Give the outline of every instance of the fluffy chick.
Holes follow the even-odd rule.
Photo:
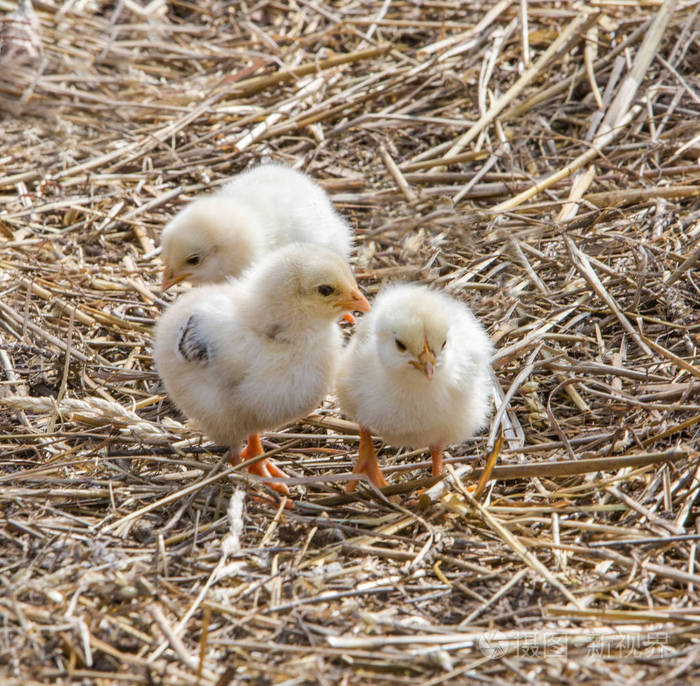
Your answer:
[[[447,295],[420,285],[400,284],[386,289],[376,299],[371,313],[363,318],[341,359],[337,381],[337,393],[342,410],[360,424],[360,448],[354,472],[366,474],[376,486],[386,486],[372,443],[371,430],[392,444],[414,448],[430,447],[434,476],[441,473],[443,447],[460,442],[485,426],[491,407],[492,389],[489,370],[493,350],[490,338],[467,306]],[[357,486],[357,480],[348,482],[346,492],[352,492]]]
[[[162,284],[163,290],[185,279],[197,285],[220,282],[231,276],[239,276],[245,268],[259,260],[271,250],[293,242],[308,242],[331,249],[348,261],[352,243],[350,227],[338,214],[325,191],[306,174],[280,164],[264,164],[238,174],[218,192],[197,198],[177,214],[164,228],[161,240],[164,268]]]
[[[341,313],[353,310],[368,311],[369,307],[345,261],[333,251],[309,244],[291,244],[269,254],[239,279],[191,290],[169,307],[158,322],[155,334],[153,356],[158,371],[172,400],[189,418],[193,419],[214,442],[231,446],[230,461],[235,464],[263,453],[257,432],[279,426],[303,416],[316,407],[329,389],[342,345],[341,333],[336,321]],[[264,460],[249,467],[249,471],[268,477],[286,477],[279,468]],[[239,448],[247,435],[249,444],[242,453]],[[286,486],[278,484],[272,487],[287,493]]]

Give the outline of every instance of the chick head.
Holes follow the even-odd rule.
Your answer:
[[[389,369],[396,372],[415,374],[423,374],[426,379],[432,380],[436,370],[443,362],[449,342],[449,320],[448,313],[439,295],[421,286],[399,286],[387,293],[388,297],[380,299],[376,307],[374,329],[376,336],[378,354],[383,364]]]
[[[308,243],[294,243],[278,249],[255,271],[254,281],[270,301],[303,319],[335,320],[346,311],[370,311],[370,305],[359,289],[348,264],[334,251]]]
[[[162,284],[163,291],[182,280],[188,280],[197,285],[220,282],[231,276],[238,276],[254,259],[260,237],[255,220],[246,209],[224,194],[216,194],[198,198],[187,206],[172,219],[163,230],[161,241],[164,268]]]

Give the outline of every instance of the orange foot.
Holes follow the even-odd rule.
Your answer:
[[[430,449],[432,461],[432,475],[437,476],[441,475],[443,470],[443,450],[442,446],[439,445],[435,446],[430,446]]]
[[[232,448],[229,459],[230,462],[235,465],[258,456],[264,453],[258,434],[251,434],[248,439],[248,443],[245,449],[239,453]],[[247,469],[249,473],[258,475],[264,478],[288,478],[288,475],[269,460],[263,459],[248,466]],[[285,484],[279,483],[272,483],[264,482],[267,486],[285,495],[290,493],[289,489]]]
[[[366,474],[374,485],[381,488],[388,485],[380,469],[375,451],[373,446],[371,433],[365,427],[360,427],[360,441],[358,458],[354,468],[353,473],[358,474]],[[357,486],[358,480],[351,480],[346,484],[345,493],[353,493]]]

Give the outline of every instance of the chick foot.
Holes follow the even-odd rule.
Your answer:
[[[385,487],[387,483],[379,466],[376,454],[373,445],[371,433],[366,428],[360,427],[360,441],[358,458],[353,471],[354,474],[366,474],[374,485],[380,488]],[[350,480],[345,487],[345,492],[349,494],[355,491],[357,486],[358,480]]]
[[[443,470],[443,447],[438,445],[439,446],[430,446],[430,450],[432,461],[432,475],[437,476],[441,475]]]
[[[261,455],[264,452],[258,434],[253,434],[249,436],[248,443],[245,449],[240,452],[231,449],[229,460],[234,465]],[[246,467],[248,472],[266,478],[288,478],[288,475],[273,463],[267,459],[263,459]],[[265,482],[265,485],[285,495],[289,495],[290,491],[286,484]]]

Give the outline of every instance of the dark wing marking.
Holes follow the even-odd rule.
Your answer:
[[[187,361],[204,363],[208,362],[211,356],[207,346],[207,342],[197,330],[197,324],[195,316],[191,315],[177,333],[176,348],[180,355]]]

